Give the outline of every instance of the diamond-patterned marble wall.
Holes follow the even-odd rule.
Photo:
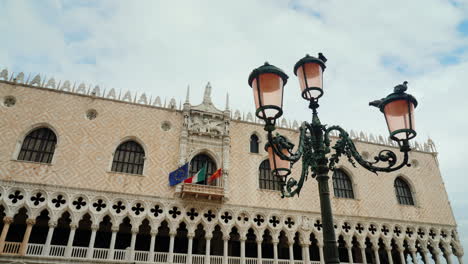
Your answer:
[[[132,194],[132,193],[170,198],[174,197],[174,188],[168,186],[168,173],[177,168],[179,159],[179,138],[182,129],[183,117],[180,111],[164,109],[38,88],[28,87],[0,82],[0,100],[7,96],[14,96],[17,100],[14,106],[8,107],[0,105],[0,179],[34,183],[39,183]],[[434,154],[413,151],[410,158],[419,161],[419,166],[406,168],[394,173],[381,173],[376,175],[361,168],[354,168],[344,160],[340,163],[353,179],[356,199],[331,198],[336,215],[354,215],[375,218],[456,225]],[[268,156],[262,147],[266,141],[265,133],[260,125],[232,120],[230,129],[231,143],[227,204],[314,212],[319,212],[319,204],[317,186],[315,179],[309,179],[299,197],[281,199],[279,192],[258,189],[258,165]],[[48,124],[57,132],[58,142],[52,165],[46,165],[17,161],[14,153],[23,137],[30,129],[39,124]],[[119,142],[130,137],[135,138],[143,144],[147,156],[143,176],[114,173],[109,172],[113,153]],[[416,206],[407,206],[399,205],[394,194],[393,181],[397,175],[404,175],[411,183],[415,191]],[[260,154],[249,153],[249,138],[254,131],[261,136]],[[356,142],[358,149],[375,155],[383,146],[368,143]],[[97,119],[88,120],[85,114],[88,109],[97,109]],[[279,129],[296,143],[297,133],[291,130]],[[171,128],[168,132],[161,129],[161,125],[165,120],[171,122]],[[296,164],[294,175],[299,177],[300,164]],[[333,198],[333,189],[330,182],[330,188]]]

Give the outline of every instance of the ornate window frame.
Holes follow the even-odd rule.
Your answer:
[[[28,163],[38,164],[47,166],[51,166],[55,164],[59,151],[60,143],[61,139],[58,132],[56,128],[49,123],[43,122],[41,123],[37,123],[29,126],[20,133],[18,139],[15,143],[14,151],[12,153],[11,160],[14,161]],[[23,160],[18,160],[19,155],[24,141],[27,135],[28,135],[35,130],[41,128],[47,128],[51,130],[55,134],[56,142],[53,155],[50,163],[37,162],[33,161]]]
[[[149,158],[148,159],[149,153],[146,144],[136,136],[128,136],[121,139],[113,146],[111,156],[108,163],[107,172],[113,174],[121,174],[137,176],[146,176],[147,174],[147,170]],[[142,174],[127,173],[123,172],[113,171],[112,168],[113,163],[114,159],[114,156],[119,146],[128,141],[134,141],[140,145],[143,149],[144,153],[144,162],[143,167]]]

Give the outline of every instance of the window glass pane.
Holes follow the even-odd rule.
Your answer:
[[[27,135],[23,141],[18,158],[18,160],[23,160],[37,162],[46,163],[50,163],[52,159],[54,153],[56,142],[56,137],[53,131],[47,128],[41,128],[34,130]]]
[[[334,172],[332,177],[333,181],[334,193],[336,197],[345,198],[354,198],[352,183],[349,177],[342,170],[336,169]]]
[[[133,141],[126,141],[118,146],[117,150],[115,152],[111,170],[117,172],[129,173],[138,174],[142,174],[143,170],[144,162],[144,151],[142,147],[137,142]],[[142,157],[138,159],[134,157]]]
[[[260,164],[259,169],[259,185],[261,189],[280,190],[282,185],[281,181],[279,177],[275,177],[271,172],[271,170],[270,165],[268,160],[265,160]]]

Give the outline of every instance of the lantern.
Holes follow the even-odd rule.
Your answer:
[[[300,59],[294,66],[294,74],[298,77],[302,93],[302,97],[307,100],[315,100],[319,98],[323,95],[323,72],[326,68],[325,63],[327,60],[324,55],[320,52],[318,58],[313,57],[307,54],[304,58]]]
[[[282,115],[283,95],[284,85],[286,84],[288,77],[282,70],[266,62],[263,66],[253,70],[249,76],[248,83],[253,89],[256,108],[256,116],[268,123],[274,124],[274,121]]]
[[[291,173],[290,166],[290,162],[287,160],[283,160],[277,155],[273,149],[271,144],[267,143],[265,147],[265,149],[268,153],[269,160],[270,166],[271,166],[273,175],[279,177],[283,178],[287,176]],[[284,155],[289,156],[289,152],[285,149],[284,148],[280,150],[276,144],[275,146],[276,150],[281,151]]]
[[[369,103],[373,106],[379,107],[381,112],[384,113],[391,139],[398,142],[407,141],[415,137],[416,136],[414,114],[414,110],[417,106],[417,100],[411,95],[404,92],[407,90],[407,83],[406,81],[402,84],[395,86],[393,93],[382,99]]]

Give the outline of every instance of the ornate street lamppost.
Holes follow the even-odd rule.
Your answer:
[[[323,73],[327,59],[320,52],[318,58],[307,55],[296,63],[294,67],[294,73],[298,76],[302,97],[309,102],[309,107],[312,111],[312,123],[303,122],[299,130],[300,136],[297,151],[293,152],[294,145],[285,137],[278,134],[273,135],[276,120],[282,116],[283,110],[283,93],[288,77],[281,69],[267,63],[253,70],[249,77],[248,82],[253,89],[256,108],[256,116],[265,122],[265,129],[268,134],[268,142],[264,148],[268,153],[273,175],[281,178],[282,186],[282,197],[292,197],[299,194],[310,170],[312,177],[316,177],[318,183],[323,229],[324,254],[326,263],[339,263],[338,249],[335,235],[328,182],[329,178],[328,174],[329,170],[333,170],[343,154],[354,167],[356,162],[368,170],[374,172],[391,172],[410,165],[408,161],[408,154],[410,150],[409,140],[417,136],[414,127],[414,110],[417,105],[417,101],[412,95],[405,93],[407,89],[407,82],[396,86],[393,93],[382,99],[370,102],[369,105],[378,107],[385,116],[391,139],[397,142],[400,150],[403,154],[403,160],[397,166],[397,156],[393,151],[386,149],[379,152],[373,162],[365,160],[358,152],[348,133],[339,126],[326,126],[321,124],[317,112],[319,98],[323,95]],[[302,158],[302,172],[299,181],[289,176],[293,165]],[[331,147],[330,135],[331,131],[338,131],[339,135],[335,144]]]

